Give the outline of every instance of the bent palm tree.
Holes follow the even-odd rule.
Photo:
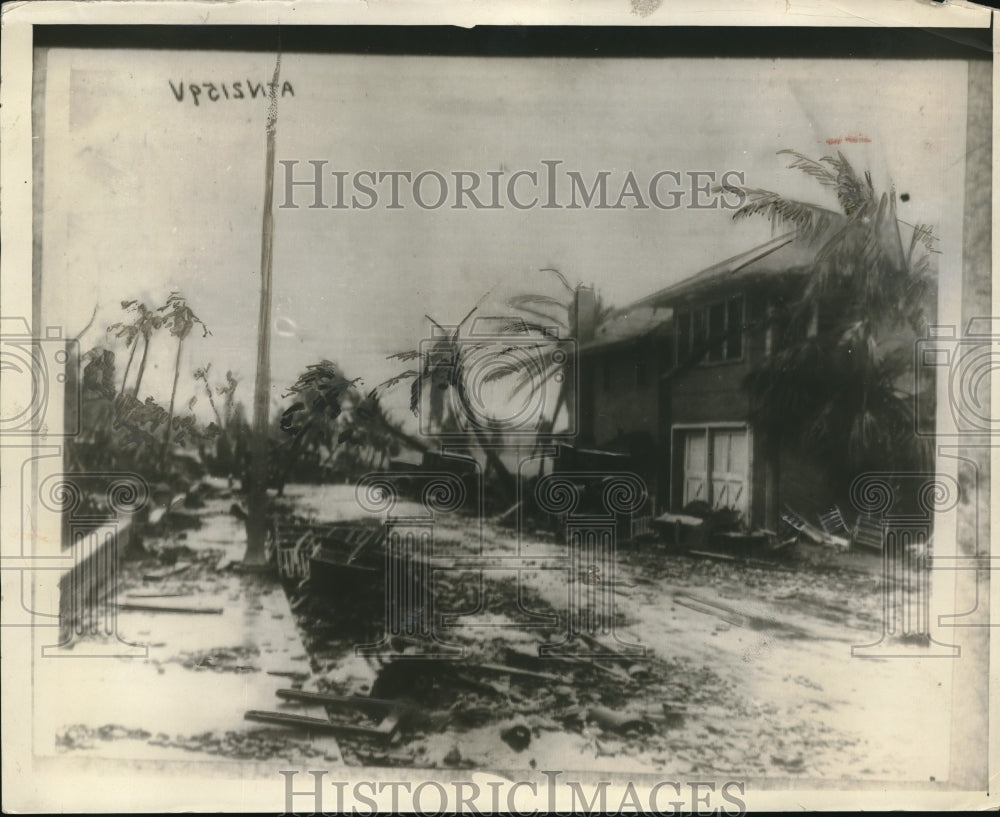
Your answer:
[[[162,453],[162,463],[165,468],[172,438],[175,401],[180,369],[180,361],[184,342],[196,324],[201,324],[204,338],[212,333],[201,319],[197,316],[179,293],[173,292],[162,307],[157,310],[167,314],[162,319],[168,327],[171,335],[177,338],[177,349],[175,359],[175,366]]]
[[[558,282],[562,291],[562,298],[539,293],[520,294],[508,300],[507,305],[530,318],[524,325],[526,329],[543,335],[552,346],[552,352],[558,351],[562,354],[547,354],[541,373],[522,367],[514,392],[515,396],[527,390],[532,397],[541,390],[551,388],[551,383],[558,382],[559,386],[547,422],[549,429],[554,429],[561,411],[566,409],[571,422],[577,407],[577,374],[572,364],[567,366],[565,362],[573,351],[572,344],[581,341],[584,320],[591,320],[595,328],[605,321],[614,311],[612,306],[604,302],[599,293],[593,295],[593,316],[582,316],[581,300],[582,282],[573,287],[564,275],[555,269],[548,268],[540,271],[550,273]]]
[[[423,429],[429,432],[433,429],[442,434],[462,432],[473,437],[485,457],[487,474],[491,471],[497,478],[499,491],[507,499],[516,495],[516,481],[499,455],[497,442],[484,426],[482,413],[472,408],[479,401],[469,388],[476,369],[487,369],[486,374],[477,381],[482,384],[495,381],[517,371],[518,367],[497,364],[506,344],[494,337],[482,340],[463,334],[463,329],[478,308],[478,304],[470,310],[457,326],[448,330],[428,315],[428,319],[436,328],[439,334],[423,348],[390,355],[388,359],[403,361],[420,360],[420,369],[408,369],[376,387],[375,394],[406,380],[412,380],[410,392],[410,410],[416,416],[420,416],[422,405],[426,414],[421,418]]]
[[[745,202],[733,215],[734,220],[763,215],[775,226],[795,226],[801,239],[817,248],[802,294],[776,323],[783,336],[775,351],[747,378],[745,384],[758,405],[757,418],[773,438],[796,438],[823,455],[845,478],[870,467],[921,467],[928,450],[914,434],[912,396],[900,387],[908,368],[912,376],[912,339],[924,328],[926,303],[934,285],[929,271],[935,240],[930,227],[905,225],[897,218],[895,190],[876,192],[869,172],[860,177],[842,153],[814,160],[790,149],[778,152],[794,157],[790,168],[801,170],[835,193],[839,209],[788,199],[773,191],[727,185],[722,188],[745,196]],[[904,243],[903,228],[910,231],[909,241]]]
[[[346,378],[332,361],[325,360],[309,366],[283,396],[296,398],[295,402],[284,411],[280,420],[280,429],[291,436],[282,483],[302,453],[326,451],[328,463],[341,444],[366,452],[371,463],[381,463],[396,455],[403,444],[420,451],[427,451],[427,445],[406,434],[385,412],[374,390],[364,396],[357,387],[359,380]]]
[[[121,302],[122,309],[136,314],[131,323],[119,322],[108,327],[108,332],[115,332],[116,338],[124,338],[130,352],[120,389],[119,398],[123,398],[134,357],[140,340],[144,343],[138,370],[133,382],[131,397],[136,401],[143,378],[151,339],[154,332],[162,327],[165,319],[148,308],[145,304],[135,300]]]

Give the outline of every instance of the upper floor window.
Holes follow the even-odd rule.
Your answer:
[[[743,350],[744,299],[742,295],[737,295],[692,309],[679,311],[676,317],[677,344],[677,365],[685,364],[693,354],[698,361],[718,362],[742,359]]]
[[[635,362],[635,378],[637,387],[642,388],[646,386],[648,382],[648,371],[646,358],[640,356]]]

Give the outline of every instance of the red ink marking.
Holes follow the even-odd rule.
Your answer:
[[[825,140],[827,145],[838,145],[843,142],[847,142],[852,144],[865,143],[870,143],[871,139],[865,136],[858,134],[848,135],[843,137],[829,138]]]

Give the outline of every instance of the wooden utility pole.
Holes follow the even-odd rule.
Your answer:
[[[278,90],[281,56],[279,50],[270,89],[266,128],[266,154],[261,256],[261,277],[258,325],[258,346],[254,398],[250,476],[247,523],[247,547],[243,564],[260,565],[266,562],[266,538],[268,511],[267,485],[269,457],[268,438],[270,390],[270,349],[274,226],[273,197]]]

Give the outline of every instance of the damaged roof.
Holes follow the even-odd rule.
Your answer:
[[[800,239],[797,230],[776,237],[752,249],[708,267],[685,279],[660,290],[616,311],[596,329],[594,337],[580,346],[581,353],[627,345],[658,336],[670,336],[673,306],[714,291],[730,289],[737,284],[744,284],[762,279],[788,275],[804,275],[815,259],[817,247]]]
[[[634,305],[619,310],[597,327],[593,338],[580,346],[581,352],[627,345],[655,336],[668,333],[668,325],[673,313],[673,309]]]
[[[778,275],[793,274],[804,274],[815,259],[817,249],[805,241],[797,240],[798,232],[794,231],[777,237],[759,246],[709,267],[690,277],[639,300],[627,309],[633,310],[639,307],[661,307],[671,305],[717,289],[725,289],[735,283],[741,284]]]

